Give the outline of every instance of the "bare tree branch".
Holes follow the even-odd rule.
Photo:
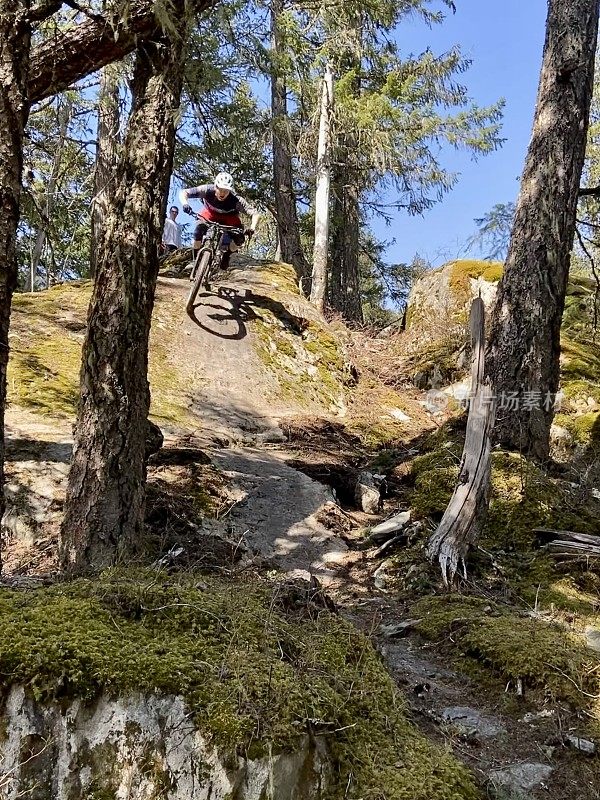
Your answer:
[[[117,14],[113,16],[113,25],[107,20],[89,19],[76,27],[63,31],[58,30],[32,51],[29,82],[29,101],[34,102],[42,100],[65,89],[84,77],[110,63],[120,60],[135,49],[140,40],[150,39],[160,32],[160,24],[155,14],[155,0],[130,0],[127,13],[121,20]],[[211,0],[195,0],[194,12],[199,14],[213,4]],[[120,20],[115,24],[114,19]]]
[[[62,0],[42,0],[41,2],[31,8],[28,12],[27,17],[30,23],[41,22],[48,18],[58,11],[62,7],[63,3]]]

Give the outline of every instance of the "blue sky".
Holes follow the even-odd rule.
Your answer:
[[[458,184],[441,202],[421,216],[412,217],[400,212],[390,226],[375,221],[373,226],[378,236],[386,240],[396,239],[385,255],[387,262],[408,262],[417,252],[436,266],[464,253],[464,243],[475,230],[474,218],[481,216],[496,204],[515,200],[531,131],[544,40],[547,0],[456,0],[457,12],[432,29],[417,20],[406,22],[399,32],[404,50],[419,53],[429,46],[434,53],[442,53],[458,42],[464,55],[473,60],[471,68],[460,79],[479,106],[491,104],[503,96],[506,101],[501,136],[506,140],[499,150],[474,162],[470,155],[448,149],[442,159],[444,166],[461,174]]]

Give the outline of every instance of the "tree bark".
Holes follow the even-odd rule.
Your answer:
[[[65,517],[61,533],[60,550],[62,568],[68,571],[95,570],[115,563],[138,548],[143,534],[146,472],[145,445],[150,397],[147,375],[149,334],[158,268],[157,248],[161,235],[174,149],[174,119],[180,100],[183,52],[187,24],[184,12],[185,0],[173,1],[171,24],[159,43],[144,43],[138,50],[132,88],[132,107],[115,185],[110,197],[94,289],[90,306],[81,375],[81,396],[75,432],[73,457],[68,483]]]
[[[155,13],[156,5],[155,0],[120,0],[107,8],[107,18],[88,19],[76,27],[63,31],[57,31],[32,51],[28,95],[31,102],[38,102],[65,89],[84,77],[111,63],[121,60],[135,49],[140,42],[152,38],[160,33],[160,24]],[[199,14],[211,5],[211,0],[191,0],[187,9]]]
[[[315,200],[315,231],[313,255],[313,264],[310,299],[313,304],[323,312],[326,297],[328,262],[329,236],[329,203],[331,172],[331,120],[333,109],[333,76],[329,64],[325,68],[322,85],[319,134],[317,160],[317,176]]]
[[[340,310],[346,320],[359,323],[363,323],[362,303],[360,289],[359,258],[360,212],[359,207],[360,189],[354,181],[344,185],[343,200],[343,216],[342,229],[344,233],[343,240],[343,275],[345,286],[343,297],[343,306]]]
[[[276,204],[276,219],[281,257],[283,261],[293,265],[299,278],[307,278],[309,271],[301,243],[295,193],[293,187],[293,171],[287,113],[287,88],[284,74],[278,62],[284,48],[283,40],[278,21],[284,9],[284,0],[271,0],[271,101],[274,192]]]
[[[347,321],[362,323],[363,318],[360,288],[359,257],[360,213],[359,207],[360,189],[346,171],[346,180],[338,167],[336,176],[332,217],[335,226],[333,238],[331,277],[331,288],[329,294],[331,308],[341,313]]]
[[[102,71],[98,104],[97,142],[91,222],[90,251],[90,277],[94,277],[97,270],[98,255],[101,250],[101,240],[105,225],[111,188],[116,178],[116,169],[118,154],[120,120],[119,101],[119,84],[116,69],[111,65],[107,65]]]
[[[339,132],[335,148],[337,200],[334,221],[337,229],[333,238],[334,250],[332,254],[332,279],[331,308],[340,312],[347,321],[362,323],[363,319],[359,267],[360,207],[360,198],[365,186],[359,166],[357,155],[360,145],[355,131],[346,129]],[[363,48],[363,14],[358,9],[355,14],[350,16],[346,30],[347,44],[339,68],[354,74],[347,88],[353,97],[359,98],[362,92],[361,79]]]
[[[560,332],[575,225],[578,192],[584,158],[594,72],[594,63],[598,26],[599,0],[550,0],[543,58],[532,137],[528,151],[505,270],[493,311],[489,345],[488,370],[498,402],[498,415],[495,434],[500,443],[545,460],[549,452],[549,432],[553,417],[553,403],[559,380]],[[520,398],[505,408],[504,398]],[[537,401],[534,408],[524,399],[534,397]]]
[[[29,110],[27,95],[27,73],[30,55],[31,29],[27,16],[30,0],[0,0],[0,520],[5,511],[4,486],[4,459],[5,451],[4,426],[9,348],[8,334],[12,297],[17,281],[16,233],[18,224],[23,165],[23,138]]]
[[[339,168],[336,164],[332,171],[330,193],[330,239],[331,243],[327,287],[328,304],[331,309],[338,309],[342,307],[343,285],[343,250],[342,211],[343,181],[341,177]]]

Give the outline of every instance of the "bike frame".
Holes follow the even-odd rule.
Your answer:
[[[206,221],[208,228],[207,232],[203,240],[202,245],[196,257],[190,280],[194,279],[196,270],[202,257],[202,254],[208,250],[212,256],[212,262],[209,268],[209,273],[206,277],[207,282],[213,268],[219,265],[222,257],[221,244],[222,238],[225,233],[230,232],[243,233],[244,229],[238,226],[233,226],[223,225],[219,223]]]
[[[186,306],[188,314],[192,315],[197,294],[202,286],[208,289],[211,276],[215,268],[220,265],[222,257],[221,245],[223,234],[230,232],[243,233],[244,229],[239,226],[230,226],[204,220],[208,226],[207,231],[202,242],[202,246],[198,252],[190,275],[191,287]]]

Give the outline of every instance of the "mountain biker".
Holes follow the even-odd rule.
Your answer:
[[[201,199],[204,205],[198,216],[198,222],[194,232],[193,251],[194,261],[211,222],[229,226],[242,227],[240,216],[241,212],[252,218],[250,227],[239,233],[225,231],[221,240],[222,259],[221,268],[228,269],[231,253],[241,247],[246,239],[250,239],[254,233],[261,216],[260,212],[244,198],[235,194],[233,177],[229,173],[221,172],[215,177],[214,184],[207,184],[179,191],[179,198],[185,213],[193,213],[188,201],[191,197]]]

